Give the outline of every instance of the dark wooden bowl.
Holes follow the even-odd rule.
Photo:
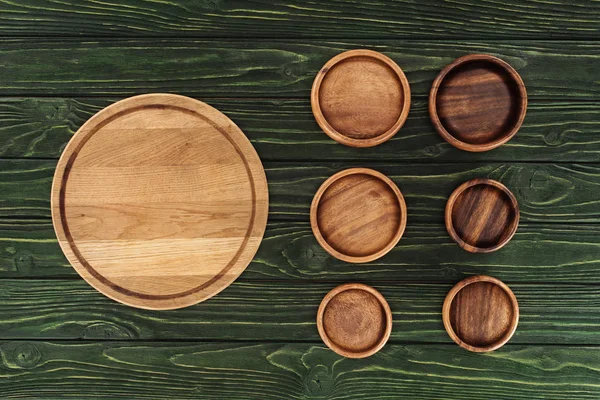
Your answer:
[[[470,351],[477,352],[493,351],[501,347],[510,340],[517,328],[519,317],[519,307],[516,297],[507,285],[493,277],[481,275],[468,278],[455,285],[448,294],[443,304],[442,315],[445,328],[450,337],[460,346]]]
[[[400,67],[386,55],[370,50],[352,50],[340,54],[328,61],[319,72],[314,81],[311,94],[311,102],[313,113],[317,122],[325,133],[337,142],[354,147],[372,147],[388,140],[397,133],[407,119],[410,106],[410,89],[408,81]]]
[[[326,345],[335,352],[345,357],[352,358],[364,358],[372,355],[379,351],[386,343],[390,336],[392,328],[392,312],[386,300],[376,289],[363,284],[352,283],[339,286],[330,291],[323,299],[317,312],[317,325],[320,336]]]
[[[479,152],[491,150],[509,141],[521,127],[526,113],[527,103],[527,95],[524,83],[518,73],[505,61],[489,55],[475,54],[459,58],[443,69],[434,81],[429,95],[429,112],[434,127],[447,142],[460,149],[473,152]]]
[[[451,195],[447,203],[445,211],[445,223],[449,234],[463,249],[475,253],[486,253],[496,251],[508,243],[515,233],[519,222],[519,207],[516,199],[510,190],[499,182],[489,179],[475,179],[466,182],[459,186]]]
[[[353,168],[336,173],[324,182],[318,190],[313,199],[310,212],[311,227],[318,242],[329,254],[341,260],[354,263],[369,262],[381,257],[391,250],[398,242],[402,236],[406,225],[407,214],[405,201],[399,189],[389,178],[377,171],[365,168]]]

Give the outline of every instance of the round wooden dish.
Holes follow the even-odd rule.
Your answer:
[[[400,67],[386,55],[370,50],[352,50],[340,54],[328,61],[319,72],[314,81],[311,94],[312,110],[317,122],[325,133],[337,142],[354,147],[373,147],[388,140],[397,133],[407,119],[410,106],[410,89],[408,81]]]
[[[406,205],[402,194],[396,185],[386,176],[374,170],[365,168],[353,168],[336,173],[324,182],[318,190],[313,199],[310,212],[311,226],[318,242],[329,254],[341,260],[354,263],[360,263],[372,261],[381,257],[391,250],[399,241],[405,229],[407,217]]]
[[[219,111],[197,100],[170,94],[151,94],[129,98],[105,108],[84,124],[69,142],[58,163],[52,187],[52,219],[59,243],[68,260],[86,281],[108,297],[131,306],[150,309],[175,309],[200,302],[223,290],[243,272],[257,250],[265,230],[268,210],[267,182],[261,162],[250,142],[236,125]]]
[[[442,312],[444,326],[450,337],[460,346],[470,351],[477,352],[493,351],[501,347],[510,340],[517,328],[519,317],[519,306],[515,296],[508,286],[496,278],[481,275],[468,278],[460,282],[451,289],[444,302]]]
[[[452,193],[447,203],[445,211],[445,222],[449,235],[464,249],[473,253],[486,253],[495,251],[503,247],[513,236],[517,229],[519,221],[519,207],[516,199],[510,190],[499,182],[489,179],[474,179],[464,183]]]
[[[523,81],[517,72],[506,62],[490,55],[474,54],[459,58],[443,69],[434,81],[429,95],[429,111],[434,127],[447,142],[460,149],[473,152],[479,152],[491,150],[509,141],[521,127],[526,113],[527,103],[527,94]]]
[[[386,300],[378,291],[371,287],[363,284],[352,283],[339,286],[330,291],[323,299],[317,312],[317,325],[320,336],[326,345],[335,352],[345,357],[352,358],[364,358],[372,355],[379,351],[386,343],[390,336],[392,328],[392,313]]]

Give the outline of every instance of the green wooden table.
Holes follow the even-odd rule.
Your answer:
[[[0,398],[30,398],[279,399],[599,399],[600,393],[600,5],[599,1],[535,0],[286,1],[183,0],[0,0]],[[201,99],[223,111],[248,135],[263,160],[269,181],[271,208],[265,240],[253,262],[237,282],[209,301],[179,311],[159,312],[132,309],[112,301],[92,289],[70,268],[56,241],[50,219],[50,186],[57,159],[69,138],[95,112],[123,97],[150,92],[173,92]],[[413,105],[406,125],[391,141],[371,149],[355,149],[336,144],[320,131],[311,113],[309,96],[312,79],[323,63],[338,52],[355,48],[370,48],[387,54],[403,68],[411,84]],[[523,127],[511,142],[491,152],[471,154],[450,147],[435,133],[427,114],[427,91],[439,70],[458,56],[476,52],[493,54],[511,63],[523,77],[529,93],[529,108]],[[321,182],[339,169],[370,166],[390,176],[404,192],[409,212],[406,234],[392,253],[370,264],[352,265],[330,258],[314,239],[308,222],[309,202]],[[472,354],[452,343],[441,324],[441,307],[446,292],[460,279],[483,272],[505,281],[517,295],[522,313],[518,330],[509,344],[494,353]],[[314,319],[320,299],[333,287],[344,282],[363,282],[378,288],[389,301],[395,319],[390,343],[377,355],[361,360],[344,359],[327,349],[319,339]],[[452,243],[443,226],[444,202],[457,185],[473,177],[489,177],[502,181],[515,193],[521,208],[521,224],[513,240],[497,253],[472,255]]]

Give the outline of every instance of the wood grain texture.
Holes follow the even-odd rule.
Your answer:
[[[2,79],[2,94],[6,96],[50,96],[130,95],[155,92],[167,92],[188,95],[202,100],[208,97],[309,97],[314,77],[325,62],[337,54],[349,49],[366,48],[384,53],[400,66],[409,80],[413,99],[426,98],[435,77],[443,67],[458,57],[474,53],[487,53],[501,58],[518,70],[526,84],[529,98],[560,100],[576,99],[597,101],[600,87],[596,71],[600,68],[600,49],[595,42],[569,41],[540,41],[514,42],[456,41],[448,42],[376,40],[372,41],[218,41],[154,39],[83,41],[62,38],[58,39],[6,39],[0,45],[0,75]]]
[[[380,162],[360,162],[361,167],[372,168],[391,178],[403,193],[409,212],[408,219],[412,222],[442,222],[447,198],[459,184],[473,178],[488,178],[498,180],[507,186],[516,197],[519,204],[522,222],[600,223],[600,199],[596,194],[600,187],[600,166],[593,164],[494,163],[418,164],[378,163]],[[312,164],[296,162],[263,162],[269,185],[270,206],[269,215],[270,220],[308,221],[311,201],[319,186],[334,173],[357,165],[357,162],[324,162]],[[0,160],[0,216],[10,218],[25,216],[29,218],[50,217],[49,195],[52,177],[56,163],[52,161],[32,160]]]
[[[518,203],[512,192],[500,182],[490,179],[475,178],[460,185],[449,197],[445,210],[445,224],[449,234],[458,245],[465,250],[474,253],[487,253],[496,251],[505,246],[514,235],[518,227],[520,216]]]
[[[517,299],[509,287],[504,283],[496,278],[483,275],[478,275],[466,279],[456,284],[449,292],[444,301],[442,315],[444,326],[449,336],[460,346],[470,351],[477,352],[487,352],[496,350],[503,346],[511,339],[517,328],[519,320],[519,307]]]
[[[171,309],[185,307],[205,300],[220,292],[240,275],[255,255],[264,233],[268,212],[267,182],[261,161],[243,132],[221,112],[195,99],[171,94],[148,94],[123,100],[104,109],[85,123],[69,142],[58,163],[53,181],[51,199],[53,224],[61,247],[70,263],[88,283],[110,298],[132,306],[151,309]]]
[[[311,107],[316,120],[323,131],[332,139],[347,146],[363,148],[376,146],[388,140],[395,135],[407,119],[411,101],[411,95],[409,83],[403,71],[393,60],[381,53],[369,50],[355,49],[337,55],[327,62],[317,73],[311,91]]]
[[[600,102],[565,102],[536,100],[529,102],[527,116],[519,133],[503,146],[485,154],[466,153],[452,147],[438,136],[430,123],[426,103],[422,101],[413,102],[408,119],[401,132],[383,145],[358,151],[338,144],[325,136],[314,120],[308,99],[206,99],[206,102],[223,112],[235,122],[249,138],[263,160],[362,160],[375,159],[379,160],[456,161],[472,162],[479,161],[543,161],[560,162],[597,161],[600,150]],[[67,142],[78,128],[96,112],[121,98],[0,98],[0,158],[58,158]]]
[[[3,36],[66,36],[81,35],[104,36],[255,37],[314,37],[382,37],[411,38],[417,35],[424,38],[454,39],[467,37],[510,38],[598,38],[600,34],[595,16],[600,12],[598,4],[592,0],[573,2],[567,0],[527,2],[494,0],[482,2],[475,0],[462,0],[453,2],[421,1],[371,1],[367,3],[354,0],[345,0],[330,4],[326,2],[316,4],[307,0],[283,1],[224,1],[220,0],[208,1],[180,0],[176,2],[160,2],[145,0],[112,1],[95,2],[91,0],[56,2],[49,0],[33,0],[14,2],[6,0],[0,3],[3,20],[0,31]]]
[[[268,223],[264,239],[255,258],[244,273],[243,278],[253,280],[279,280],[334,281],[362,280],[383,281],[387,279],[402,281],[456,282],[471,275],[483,273],[500,277],[511,282],[563,282],[600,283],[600,241],[596,225],[521,224],[509,247],[497,252],[492,256],[471,254],[459,249],[448,235],[443,224],[409,224],[400,244],[378,262],[364,264],[358,267],[331,257],[317,242],[308,223],[295,222]],[[3,221],[0,226],[0,278],[69,278],[78,276],[62,254],[49,220]]]
[[[81,280],[0,280],[0,297],[3,307],[3,318],[0,324],[0,338],[9,339],[166,340],[196,340],[311,341],[321,343],[315,320],[320,302],[329,291],[340,283],[351,279],[371,285],[385,297],[393,313],[392,343],[408,343],[421,342],[452,343],[442,324],[442,306],[445,296],[457,280],[447,279],[441,283],[414,284],[355,277],[348,275],[348,279],[335,282],[273,281],[250,282],[243,276],[219,295],[198,305],[168,312],[134,309],[108,299]],[[600,287],[596,285],[566,284],[546,284],[536,282],[527,284],[511,283],[510,287],[518,298],[521,316],[519,327],[509,344],[600,344]]]
[[[597,382],[599,349],[594,347],[530,346],[508,346],[501,351],[485,355],[468,353],[454,345],[429,345],[387,346],[375,356],[360,360],[345,359],[321,345],[306,344],[156,343],[135,344],[121,343],[64,343],[15,341],[1,343],[2,368],[7,379],[0,389],[2,397],[22,397],[51,398],[67,396],[90,398],[118,397],[123,398],[146,398],[211,399],[224,397],[230,399],[344,399],[350,393],[358,399],[387,399],[399,396],[418,400],[436,398],[469,399],[548,399],[565,400],[597,398],[600,394]]]
[[[387,301],[377,290],[370,286],[358,283],[348,283],[336,287],[326,294],[319,306],[316,319],[316,324],[320,337],[327,346],[338,354],[350,358],[364,358],[369,357],[381,350],[388,340],[392,330],[393,318],[391,310]]]
[[[322,184],[316,193],[311,203],[310,216],[311,227],[318,242],[329,254],[341,260],[353,263],[371,262],[387,254],[400,240],[405,229],[407,221],[407,213],[406,204],[402,194],[396,185],[386,176],[374,170],[365,168],[350,168],[335,174]]]
[[[457,59],[443,69],[433,82],[429,97],[429,110],[432,123],[442,138],[454,146],[463,150],[473,152],[489,151],[509,141],[521,127],[527,110],[527,92],[523,81],[519,74],[511,65],[496,57],[483,54],[470,54]]]

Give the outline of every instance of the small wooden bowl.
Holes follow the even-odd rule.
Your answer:
[[[527,95],[524,83],[518,73],[505,61],[489,55],[475,54],[458,58],[443,69],[434,81],[429,95],[429,110],[432,123],[440,135],[453,146],[466,151],[479,152],[491,150],[509,141],[521,127],[526,113],[527,103]]]
[[[376,289],[363,284],[351,283],[339,286],[330,291],[323,299],[317,312],[317,325],[320,336],[326,345],[335,352],[345,357],[352,358],[364,358],[372,355],[379,351],[386,343],[390,336],[392,328],[392,315],[391,310],[386,300]]]
[[[450,291],[444,301],[442,312],[444,326],[451,339],[465,349],[475,352],[486,352],[495,350],[501,347],[510,340],[517,328],[519,317],[519,307],[516,297],[507,285],[495,278],[488,276],[481,275],[468,278],[455,285]]]
[[[405,229],[407,217],[406,204],[400,190],[389,178],[377,171],[365,168],[353,168],[336,173],[324,182],[313,197],[310,213],[311,227],[318,242],[329,254],[341,260],[354,263],[362,263],[372,261],[381,257],[387,253],[398,243]]]
[[[311,94],[312,110],[317,122],[325,133],[337,142],[354,147],[372,147],[387,141],[398,132],[407,118],[410,106],[410,89],[408,81],[400,67],[386,55],[370,50],[351,50],[335,56],[324,65],[315,78]]]
[[[515,233],[519,222],[519,208],[516,198],[508,188],[499,182],[491,179],[473,179],[462,184],[452,193],[447,203],[445,211],[445,222],[448,233],[463,249],[473,253],[488,253],[498,250],[508,243]]]

